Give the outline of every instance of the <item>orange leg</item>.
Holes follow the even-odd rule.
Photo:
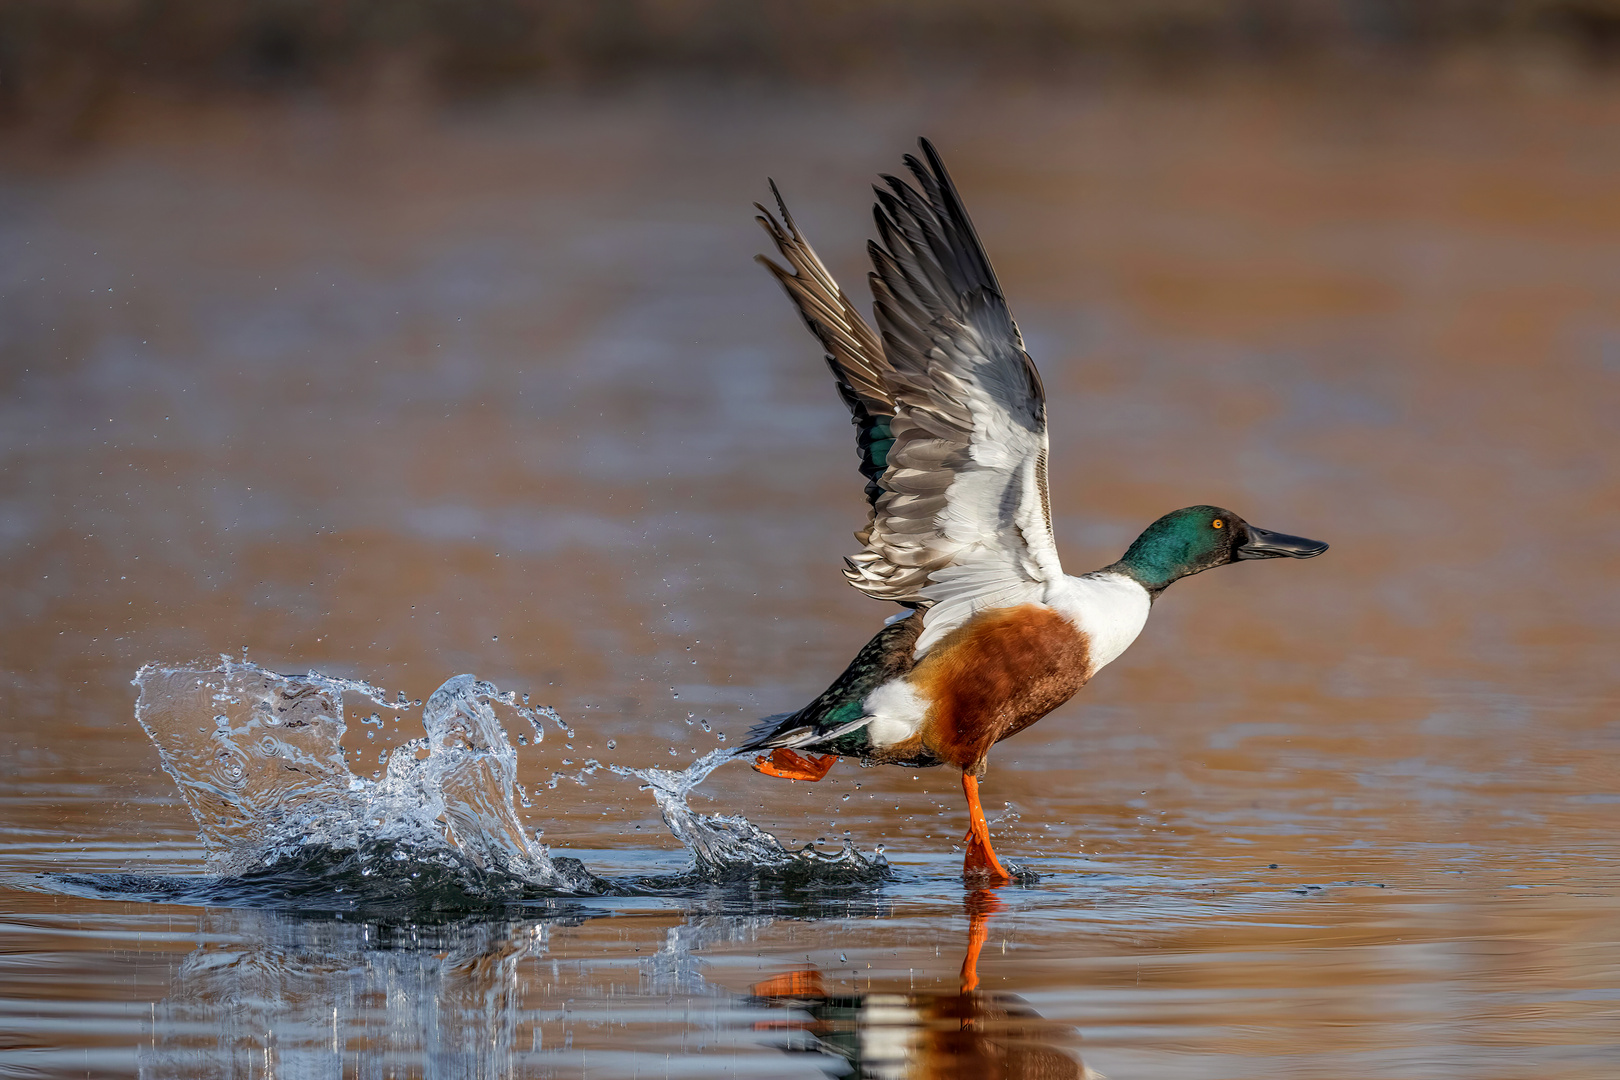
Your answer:
[[[963,788],[968,802],[970,815],[970,828],[966,838],[967,850],[964,862],[964,877],[975,878],[988,876],[993,884],[1005,884],[1012,880],[999,862],[991,844],[988,827],[978,795],[978,778],[970,773],[963,773]]]
[[[976,967],[979,956],[988,936],[988,923],[991,915],[1001,910],[1003,906],[996,898],[994,893],[986,889],[979,889],[970,894],[964,902],[969,918],[969,932],[967,948],[960,975],[961,994],[966,994],[978,989],[979,979]]]
[[[836,755],[820,755],[802,756],[791,749],[777,748],[767,757],[762,756],[756,759],[752,767],[762,774],[793,780],[818,781],[824,777],[836,761]]]

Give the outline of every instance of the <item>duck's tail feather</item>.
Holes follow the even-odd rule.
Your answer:
[[[755,750],[775,746],[770,741],[783,726],[785,722],[797,717],[798,712],[785,712],[762,718],[749,728],[742,743],[739,747],[739,752]]]
[[[739,748],[739,752],[784,748],[795,749],[824,745],[859,730],[872,722],[873,717],[867,716],[827,729],[818,729],[813,725],[794,725],[779,729],[769,727],[772,721],[790,720],[798,714],[782,714],[784,716],[767,718],[751,728],[749,734],[750,740]],[[755,737],[756,732],[762,733],[759,737]]]

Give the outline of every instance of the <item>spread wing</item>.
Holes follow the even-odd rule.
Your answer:
[[[1014,323],[978,237],[934,147],[923,140],[925,163],[908,154],[905,161],[917,185],[886,175],[875,211],[880,240],[868,246],[876,270],[870,275],[883,349],[875,356],[866,340],[851,331],[872,390],[849,381],[863,407],[888,409],[883,454],[863,460],[863,466],[882,465],[861,552],[847,559],[846,578],[871,596],[930,608],[917,654],[979,610],[1037,601],[1062,573],[1050,530],[1044,388]],[[775,271],[824,345],[831,327],[823,308],[847,328],[849,317],[866,329],[820,263],[801,265],[778,239],[778,245],[799,274]],[[802,298],[828,286],[838,302],[813,308]],[[829,360],[837,374],[844,361],[829,343]]]
[[[876,505],[884,492],[879,482],[886,469],[895,405],[888,383],[892,373],[879,339],[800,233],[773,181],[771,188],[781,216],[780,224],[763,206],[755,204],[760,213],[758,220],[772,238],[783,258],[793,267],[793,274],[764,256],[756,257],[777,279],[794,302],[811,333],[822,343],[842,401],[851,410],[861,461],[860,470],[867,479],[866,494],[872,510],[866,527],[854,534],[860,543],[867,546],[875,517]]]

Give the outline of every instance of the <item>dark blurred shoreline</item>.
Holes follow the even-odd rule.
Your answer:
[[[969,88],[1142,79],[1174,83],[1238,72],[1381,86],[1489,69],[1512,78],[1588,78],[1615,70],[1620,56],[1620,0],[1142,0],[1007,0],[994,4],[956,0],[879,0],[801,4],[723,0],[238,0],[0,0],[0,136],[65,146],[93,140],[116,126],[125,106],[138,101],[202,102],[311,95],[327,101],[407,96],[430,101],[456,101],[531,90],[595,91],[666,80],[758,88],[853,87],[887,90],[943,83]]]

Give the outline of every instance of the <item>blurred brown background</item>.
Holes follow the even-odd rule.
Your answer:
[[[9,124],[82,138],[113,122],[125,95],[147,93],[194,100],[225,94],[318,93],[345,96],[406,88],[454,101],[532,87],[623,87],[626,82],[668,78],[754,82],[762,86],[859,84],[901,90],[911,80],[940,78],[995,87],[1134,74],[1179,80],[1234,66],[1258,66],[1348,77],[1411,77],[1418,68],[1481,62],[1607,71],[1620,53],[1620,3],[1607,0],[1044,0],[880,0],[795,3],[772,0],[248,0],[227,4],[196,0],[8,0],[0,6],[0,116]]]

